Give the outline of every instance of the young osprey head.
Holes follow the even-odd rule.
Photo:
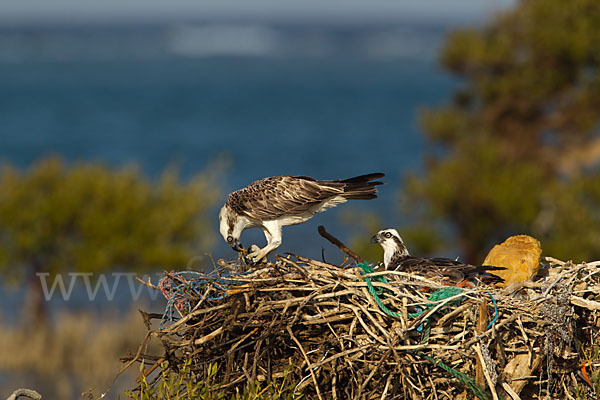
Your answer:
[[[410,255],[403,241],[398,232],[394,229],[385,229],[376,233],[371,239],[371,243],[378,243],[384,248],[384,264],[386,268],[393,267],[394,261],[401,257]]]
[[[245,225],[241,218],[226,204],[221,209],[219,215],[219,230],[224,240],[236,251],[241,251],[242,247],[240,243],[240,237]]]

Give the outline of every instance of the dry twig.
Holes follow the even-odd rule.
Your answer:
[[[219,365],[214,381],[224,390],[232,391],[255,380],[277,381],[289,372],[288,379],[309,398],[458,398],[464,391],[476,393],[467,382],[474,381],[476,364],[480,363],[490,398],[499,398],[486,363],[491,361],[502,373],[497,383],[513,399],[517,399],[525,386],[534,387],[538,378],[546,375],[544,357],[551,357],[554,367],[549,373],[554,382],[564,382],[564,377],[577,372],[578,358],[585,357],[574,343],[594,343],[592,326],[596,324],[600,294],[592,288],[600,287],[597,263],[575,265],[553,261],[561,265],[559,275],[549,276],[528,287],[529,297],[515,297],[510,290],[487,287],[464,290],[456,299],[463,300],[459,306],[450,298],[437,303],[427,300],[428,292],[445,287],[438,282],[399,271],[385,271],[369,274],[379,302],[373,296],[359,268],[332,264],[299,256],[289,255],[248,274],[234,274],[223,271],[219,280],[225,296],[216,301],[198,297],[192,311],[163,329],[151,330],[133,358],[128,358],[124,369],[149,357],[143,351],[147,340],[159,339],[165,348],[164,356],[169,368],[175,371],[191,358],[191,373],[202,378],[211,364]],[[575,315],[580,329],[572,330],[577,339],[562,343],[561,351],[546,351],[547,333],[565,324],[574,324]],[[543,305],[565,295],[575,313],[556,320],[545,317]],[[530,391],[534,399],[568,397],[564,388],[574,385],[571,381]],[[498,316],[493,326],[488,328],[485,312],[493,306],[482,304],[489,294],[496,300]],[[338,241],[338,246],[354,259],[363,261]],[[408,317],[424,306],[432,307],[415,318]],[[235,271],[234,263],[220,263]],[[148,313],[147,319],[158,317]],[[478,343],[485,346],[485,355]]]

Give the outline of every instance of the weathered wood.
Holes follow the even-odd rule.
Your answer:
[[[8,400],[15,400],[19,398],[20,397],[24,397],[35,400],[39,400],[43,398],[42,397],[39,393],[34,390],[26,389],[18,389],[13,392],[7,399]]]

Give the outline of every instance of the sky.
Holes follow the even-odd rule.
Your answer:
[[[0,24],[43,23],[68,23],[138,21],[152,21],[186,19],[235,19],[316,20],[335,21],[370,22],[378,20],[402,20],[413,19],[422,21],[467,20],[480,20],[494,11],[510,6],[516,0],[427,0],[423,1],[405,0],[250,0],[65,0],[1,0],[0,5]]]

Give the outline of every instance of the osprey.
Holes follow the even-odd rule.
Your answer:
[[[240,237],[243,230],[253,227],[257,227],[263,230],[268,244],[263,248],[251,252],[248,256],[251,263],[257,263],[280,245],[282,240],[281,230],[282,226],[298,224],[302,223],[313,217],[315,213],[324,211],[352,199],[363,200],[377,198],[377,185],[383,184],[373,180],[383,177],[384,173],[373,173],[343,180],[330,180],[318,181],[310,177],[302,176],[277,176],[260,179],[241,189],[229,194],[226,202],[221,209],[219,214],[220,232],[225,241],[236,251],[241,251]]]
[[[491,266],[475,266],[462,263],[456,260],[444,258],[422,258],[410,256],[410,255],[399,233],[394,229],[386,229],[378,232],[371,238],[371,243],[378,243],[384,248],[384,265],[385,269],[390,270],[390,269],[421,274],[436,278],[440,278],[447,283],[456,284],[465,281],[478,280],[485,283],[503,282],[502,278],[489,272],[490,271],[504,270],[506,268]]]

